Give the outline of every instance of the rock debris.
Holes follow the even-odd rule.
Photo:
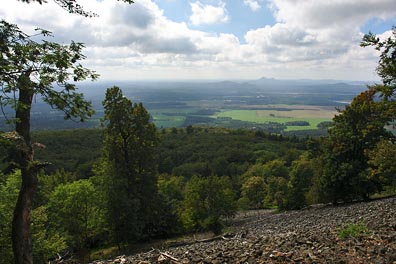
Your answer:
[[[120,256],[112,260],[93,262],[97,264],[122,263],[151,264],[159,263],[163,264],[196,263],[204,264],[235,263],[247,264],[254,263],[342,263],[396,263],[396,197],[363,203],[358,203],[336,206],[317,206],[302,210],[279,213],[262,213],[238,222],[233,233],[226,234],[220,239],[215,239],[204,242],[191,243],[181,246],[157,249],[129,256]],[[367,233],[340,238],[339,233],[347,224],[367,226]]]

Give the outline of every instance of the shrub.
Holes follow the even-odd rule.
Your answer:
[[[363,235],[368,235],[369,233],[369,231],[367,227],[363,222],[356,223],[358,224],[352,223],[346,224],[341,228],[340,229],[338,233],[339,238],[343,239],[347,237],[355,237]]]

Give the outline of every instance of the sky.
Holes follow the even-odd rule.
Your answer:
[[[71,40],[84,43],[86,47],[83,51],[87,58],[81,63],[86,67],[96,71],[101,75],[101,80],[238,80],[266,78],[295,79],[378,80],[375,70],[378,60],[378,53],[372,48],[361,48],[359,44],[364,34],[370,31],[382,38],[390,37],[392,25],[396,25],[396,0],[196,0],[137,0],[131,5],[115,0],[78,0],[85,10],[97,13],[100,17],[88,18],[69,13],[50,0],[45,4],[32,3],[28,4],[15,0],[1,0],[0,9],[0,18],[17,25],[27,33],[32,33],[38,27],[52,31],[54,36],[51,40],[67,45]]]

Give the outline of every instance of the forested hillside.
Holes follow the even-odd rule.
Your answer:
[[[43,240],[36,250],[35,256],[36,260],[45,259],[67,248],[84,255],[85,250],[117,242],[122,249],[127,242],[156,237],[166,237],[187,232],[208,230],[221,231],[223,216],[231,216],[239,209],[258,208],[275,205],[271,196],[267,197],[268,202],[257,201],[261,204],[252,204],[248,197],[251,193],[248,186],[242,189],[243,183],[258,166],[262,166],[269,178],[270,171],[279,170],[285,174],[280,176],[288,179],[288,170],[293,160],[303,153],[305,148],[305,140],[266,134],[259,131],[239,130],[191,126],[183,129],[165,129],[157,133],[159,140],[154,157],[149,166],[157,169],[156,191],[152,191],[144,197],[144,201],[149,196],[157,201],[151,203],[150,212],[157,211],[156,215],[152,215],[144,223],[141,229],[118,242],[116,234],[111,234],[107,221],[108,213],[114,206],[109,207],[109,197],[120,197],[123,186],[117,187],[113,196],[106,196],[106,189],[109,185],[108,174],[104,174],[109,159],[104,159],[106,151],[104,139],[108,129],[97,129],[35,132],[32,137],[35,142],[39,142],[47,147],[36,150],[36,158],[52,163],[39,176],[40,185],[34,208],[40,229],[34,231],[35,239],[39,234]],[[7,207],[2,211],[3,219],[11,219],[13,202],[16,197],[19,184],[18,173],[13,173],[3,179],[2,197],[8,197],[6,203]],[[4,245],[2,254],[11,256],[6,231],[3,236]],[[197,203],[211,199],[213,203],[201,208]],[[127,204],[116,210],[127,212]],[[136,206],[129,209],[131,214],[136,214]],[[130,223],[136,226],[131,217],[128,217]],[[143,190],[148,185],[143,185],[138,189]],[[142,197],[134,200],[143,201]],[[75,218],[79,214],[83,218]]]
[[[244,171],[247,164],[254,164],[257,159],[267,161],[294,151],[305,148],[304,144],[305,140],[294,137],[289,138],[274,134],[269,134],[252,130],[189,126],[184,128],[161,129],[159,133],[158,169],[160,174],[165,173],[172,174],[186,166],[189,175],[198,173],[191,168],[198,168],[197,163],[206,164],[211,174],[228,175],[227,169],[234,167],[238,171]],[[46,168],[46,172],[64,169],[66,171],[76,173],[78,178],[86,178],[90,176],[92,167],[101,155],[102,151],[103,129],[79,129],[73,130],[35,131],[32,136],[34,141],[43,144],[47,147],[36,150],[36,158],[47,161],[51,164]],[[212,171],[216,167],[222,164],[222,168]],[[238,165],[243,167],[238,170]]]
[[[165,129],[158,131],[158,145],[149,166],[157,169],[155,191],[151,191],[142,198],[134,198],[135,206],[130,208],[119,200],[116,205],[111,206],[109,197],[120,197],[124,185],[117,186],[112,196],[106,193],[109,186],[108,159],[106,155],[105,141],[107,129],[96,129],[34,132],[33,140],[42,143],[47,148],[37,149],[35,157],[52,163],[40,176],[40,188],[36,198],[34,213],[37,220],[37,227],[34,231],[34,237],[42,242],[35,250],[35,259],[46,259],[55,253],[70,249],[80,258],[88,258],[87,252],[96,248],[115,244],[119,246],[121,251],[126,250],[127,244],[138,241],[146,241],[151,238],[163,238],[185,233],[209,230],[220,233],[226,217],[232,216],[239,210],[269,208],[294,209],[318,202],[331,201],[335,198],[339,201],[348,201],[359,197],[346,195],[342,190],[335,196],[324,196],[327,187],[323,172],[327,139],[299,138],[288,138],[256,131],[191,126],[183,129]],[[19,183],[18,174],[14,173],[6,177],[2,189],[2,197],[6,197],[8,206],[4,209],[2,215],[3,219],[10,218],[12,210],[11,204],[17,193]],[[136,226],[138,222],[143,226],[124,238],[117,237],[116,229],[109,224],[115,221],[111,219],[118,212],[126,212],[131,209],[128,222]],[[138,216],[136,202],[152,199],[149,214],[145,212],[145,218],[131,218]],[[11,256],[9,247],[5,246],[3,252],[5,256]],[[380,186],[394,188],[391,182],[385,182]],[[7,237],[3,235],[2,240],[6,246]],[[119,231],[126,235],[121,224]],[[140,190],[145,189],[147,185],[141,185]],[[84,218],[75,218],[80,214]],[[114,210],[109,216],[109,210]]]
[[[77,89],[76,82],[98,79],[97,73],[81,65],[83,44],[75,42],[65,45],[41,39],[52,35],[49,31],[37,28],[37,34],[27,35],[16,25],[0,20],[0,92],[0,107],[6,117],[5,107],[15,112],[8,121],[16,131],[0,132],[0,263],[30,264],[35,263],[89,262],[95,252],[108,253],[130,252],[138,243],[205,232],[215,235],[215,239],[228,240],[222,234],[227,227],[226,222],[246,210],[271,209],[276,212],[302,209],[314,204],[346,204],[367,201],[373,198],[396,194],[396,138],[392,131],[396,114],[396,27],[387,38],[380,38],[371,33],[364,35],[361,46],[372,46],[380,53],[377,72],[383,83],[372,85],[358,95],[329,122],[326,118],[318,124],[325,137],[289,137],[279,133],[287,127],[277,124],[277,129],[255,126],[247,130],[204,126],[199,115],[187,115],[183,128],[158,129],[144,103],[131,101],[117,85],[107,88],[102,102],[103,116],[100,129],[45,131],[31,132],[31,117],[34,101],[37,95],[52,108],[60,110],[65,119],[87,121],[94,113],[93,105]],[[393,215],[384,213],[384,218],[371,223],[381,235],[367,238],[367,223],[355,223],[361,217],[355,215],[353,224],[346,224],[335,237],[335,225],[319,225],[330,240],[359,236],[376,242],[364,241],[353,246],[354,254],[363,245],[374,246],[391,241],[380,227],[386,227],[386,232],[395,231]],[[298,242],[298,238],[286,246],[286,250],[292,250],[299,244],[309,244],[311,252],[298,252],[299,262],[308,256],[313,261],[314,242],[322,240]],[[59,1],[70,12],[89,17],[96,15],[82,9],[72,1]],[[223,112],[219,120],[229,122],[232,115],[246,114],[245,110],[234,112]],[[387,251],[386,247],[372,250],[380,260],[395,261],[393,257],[377,256]],[[310,122],[290,119],[288,126],[306,127]],[[326,214],[340,222],[348,219],[317,210],[323,219]],[[358,205],[358,209],[364,220],[371,221],[376,215],[366,215]],[[257,230],[251,225],[251,230],[237,233],[240,238],[246,237],[248,232]],[[371,203],[371,208],[379,212],[380,203]],[[273,250],[274,256],[289,257]],[[294,234],[304,237],[306,230]],[[288,231],[280,235],[286,237],[292,232]],[[41,4],[46,1],[35,0]]]

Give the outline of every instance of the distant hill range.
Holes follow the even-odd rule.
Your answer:
[[[40,96],[36,97],[32,109],[32,129],[62,129],[98,126],[100,120],[103,116],[103,109],[102,102],[105,96],[106,89],[115,85],[121,88],[125,96],[129,98],[134,102],[142,102],[154,117],[160,127],[181,126],[188,121],[193,123],[197,120],[202,124],[202,120],[209,121],[204,124],[212,124],[214,119],[210,114],[203,115],[202,113],[213,113],[228,110],[250,109],[259,105],[274,105],[278,104],[289,105],[311,105],[329,107],[342,107],[350,102],[356,95],[367,89],[367,85],[374,82],[333,80],[312,80],[308,79],[292,80],[281,80],[263,77],[257,80],[233,80],[217,81],[213,80],[189,81],[109,81],[87,82],[78,84],[79,92],[83,93],[86,99],[91,101],[96,113],[87,123],[78,123],[70,121],[64,121],[62,113],[53,109],[41,100]],[[6,119],[0,114],[0,130],[10,130],[12,126],[7,125]],[[12,117],[14,111],[9,108],[4,108],[7,115]]]
[[[286,80],[283,80],[263,77],[257,80],[249,81],[247,82],[251,84],[259,86],[269,86],[273,85],[280,86],[305,86],[328,85],[344,85],[363,86],[370,85],[374,84],[374,81],[353,81],[343,80],[323,79],[319,80],[309,79]]]
[[[209,94],[224,95],[232,95],[244,93],[255,93],[259,92],[278,93],[317,93],[342,94],[346,93],[355,95],[366,89],[367,85],[371,85],[375,83],[374,81],[360,81],[338,80],[327,79],[319,80],[309,79],[287,80],[262,77],[256,80],[225,80],[219,81],[213,80],[171,81],[167,80],[163,81],[101,81],[94,83],[84,83],[80,84],[81,90],[88,98],[97,99],[98,96],[103,98],[106,88],[116,85],[123,89],[125,94],[132,97],[137,94],[148,92],[152,92],[152,90],[165,91],[168,93],[176,93],[185,95],[189,93],[211,95]]]

